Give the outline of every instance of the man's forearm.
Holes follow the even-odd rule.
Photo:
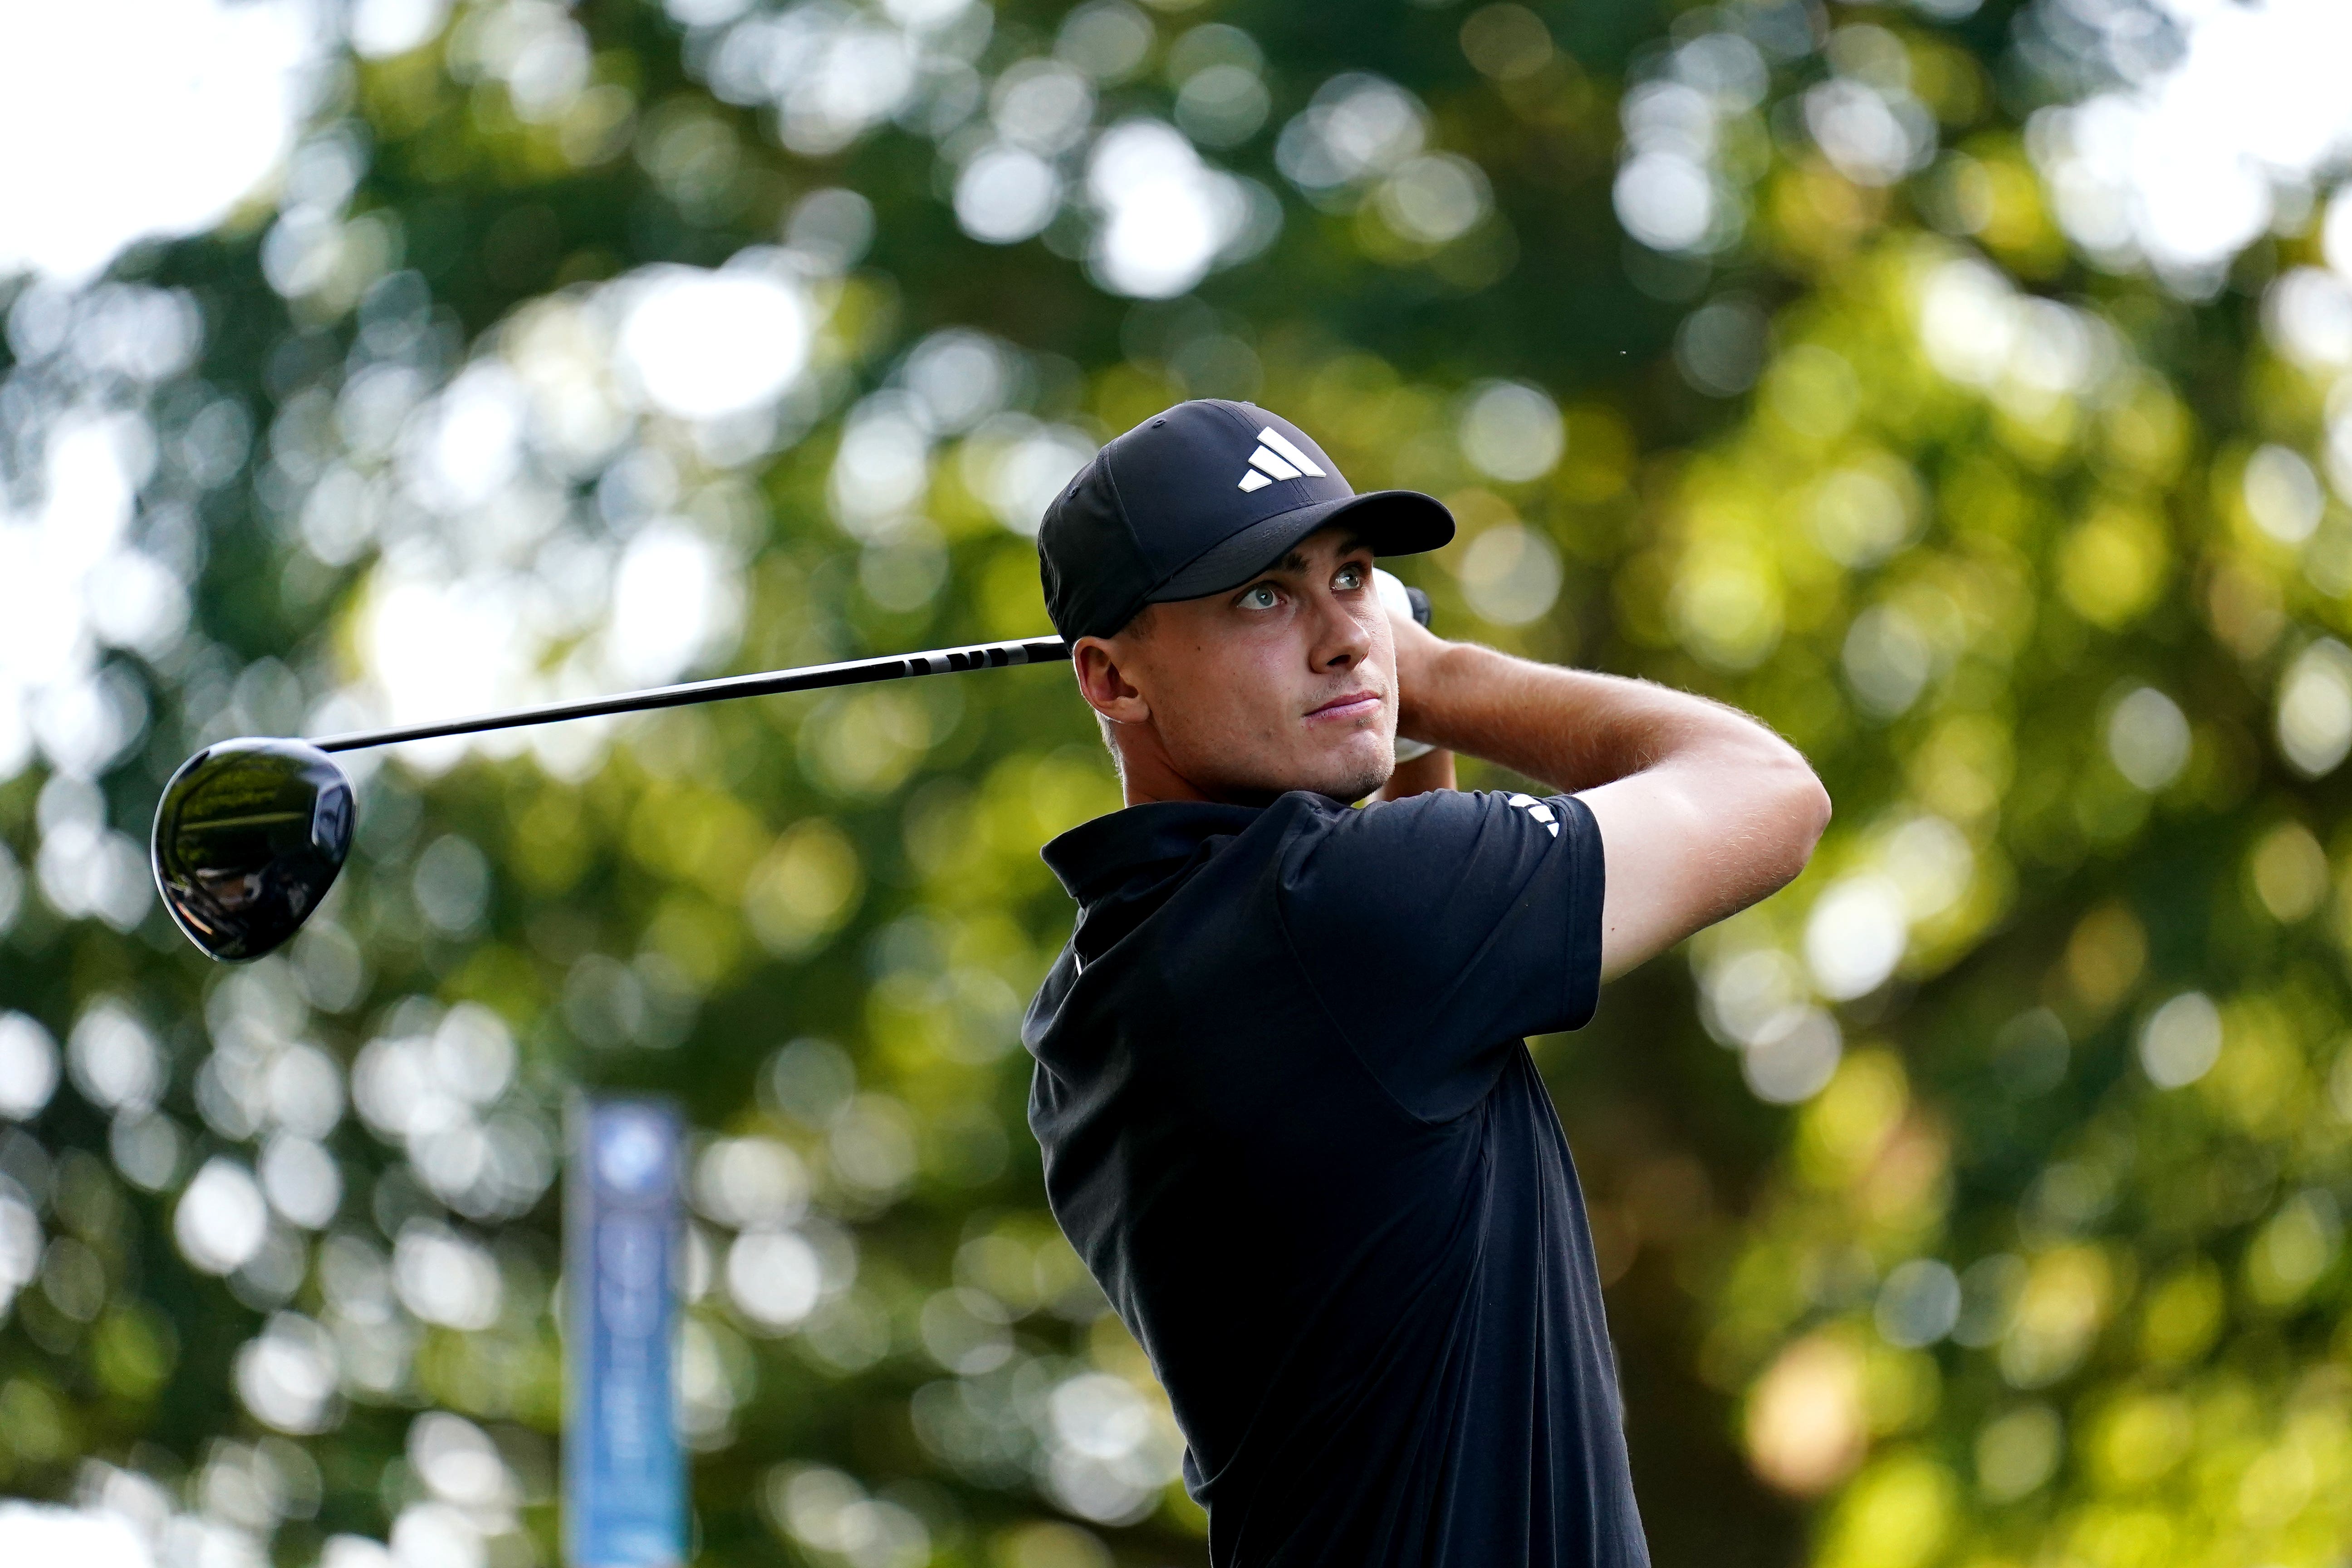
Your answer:
[[[1649,683],[1536,663],[1469,644],[1446,644],[1421,667],[1401,692],[1400,731],[1486,759],[1568,793],[1589,789],[1632,775],[1693,744],[1751,744],[1779,748],[1778,740],[1755,721],[1711,701]]]

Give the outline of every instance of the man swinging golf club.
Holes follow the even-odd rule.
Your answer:
[[[1079,906],[1075,931],[1030,1007],[1024,1037],[1036,1059],[1030,1113],[1055,1216],[1152,1361],[1187,1440],[1185,1482],[1208,1510],[1213,1564],[1486,1567],[1646,1563],[1586,1214],[1561,1129],[1520,1037],[1585,1024],[1602,982],[1784,885],[1804,866],[1831,807],[1805,760],[1761,725],[1718,704],[1644,683],[1539,665],[1439,637],[1382,608],[1373,559],[1444,544],[1454,525],[1438,501],[1405,491],[1355,495],[1315,441],[1283,419],[1243,403],[1190,401],[1114,439],[1055,500],[1039,534],[1046,601],[1118,763],[1127,807],[1055,838],[1044,856]],[[1396,764],[1398,732],[1547,780],[1555,795],[1454,793],[1448,751]]]

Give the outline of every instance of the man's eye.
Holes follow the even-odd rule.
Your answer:
[[[1350,564],[1340,568],[1334,579],[1335,586],[1342,591],[1362,587],[1366,575],[1364,570],[1360,565]]]
[[[1270,584],[1258,584],[1245,591],[1239,601],[1244,607],[1257,609],[1271,609],[1276,605],[1277,595]]]

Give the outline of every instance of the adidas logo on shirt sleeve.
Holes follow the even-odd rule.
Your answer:
[[[1293,479],[1304,477],[1326,477],[1326,471],[1278,431],[1269,426],[1258,432],[1258,445],[1248,460],[1250,467],[1236,487],[1247,493],[1264,488],[1277,479]]]
[[[1514,794],[1507,798],[1510,805],[1527,812],[1533,819],[1544,825],[1550,836],[1557,838],[1560,831],[1556,814],[1548,804],[1524,794]]]

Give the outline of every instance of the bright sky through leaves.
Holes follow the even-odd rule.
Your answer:
[[[178,237],[208,229],[278,172],[292,143],[317,53],[317,16],[302,0],[89,0],[70,5],[14,6],[0,26],[0,145],[9,148],[5,201],[0,201],[0,278],[23,269],[75,283],[99,274],[123,247],[146,237]]]

